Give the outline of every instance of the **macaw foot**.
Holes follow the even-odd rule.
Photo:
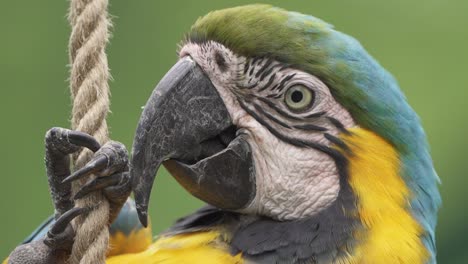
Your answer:
[[[87,213],[91,208],[73,208],[58,218],[54,224],[49,230],[44,238],[30,243],[18,246],[10,255],[8,262],[10,264],[24,264],[35,263],[39,264],[58,263],[65,263],[70,255],[74,240],[75,233],[70,222],[77,216]]]
[[[56,213],[55,217],[56,221],[43,239],[19,246],[10,254],[9,263],[13,264],[22,263],[36,263],[40,264],[53,263],[65,263],[69,256],[73,244],[75,233],[70,223],[75,217],[88,213],[93,208],[74,208],[74,201],[96,191],[101,191],[110,202],[110,223],[117,217],[120,210],[131,193],[131,183],[128,171],[128,153],[124,145],[118,142],[110,141],[101,146],[93,137],[85,133],[61,128],[52,128],[47,132],[45,141],[46,145],[46,167],[49,184]],[[83,147],[87,148],[94,152],[92,159],[82,168],[70,174],[70,155]],[[88,176],[92,174],[98,177],[83,185],[79,191],[72,198],[71,182]]]
[[[102,191],[111,204],[110,223],[116,218],[121,208],[131,193],[131,183],[128,171],[128,153],[125,147],[122,143],[114,141],[109,141],[102,146],[91,136],[85,133],[61,128],[51,128],[46,135],[46,160],[47,172],[54,202],[60,214],[67,212],[73,208],[74,200],[79,199],[95,191]],[[64,161],[63,157],[69,158],[69,155],[79,150],[81,147],[85,147],[94,152],[92,159],[83,167],[71,174],[69,170],[69,160]],[[83,185],[79,191],[71,198],[71,182],[87,177],[92,174],[98,177]]]
[[[84,178],[92,174],[96,175],[97,177],[83,185],[74,196],[73,200],[80,199],[96,191],[102,191],[110,204],[110,208],[109,223],[112,223],[117,216],[124,203],[125,203],[131,192],[131,185],[130,176],[128,170],[128,152],[123,144],[115,141],[109,141],[97,150],[91,160],[83,167],[64,179],[62,183],[66,184],[76,180]]]

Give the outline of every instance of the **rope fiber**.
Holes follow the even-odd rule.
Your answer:
[[[102,144],[108,141],[108,129],[106,119],[109,109],[109,90],[108,81],[110,77],[105,49],[108,42],[111,24],[108,14],[108,0],[70,0],[70,6],[68,19],[72,29],[69,41],[69,58],[71,67],[70,74],[70,87],[73,104],[71,124],[72,129],[85,132],[93,136]],[[88,215],[76,218],[73,223],[76,234],[70,260],[70,264],[104,264],[109,241],[108,223],[109,219],[109,203],[101,192],[96,192],[74,202],[76,207],[92,207],[93,209]],[[93,153],[86,148],[73,156],[74,169],[76,170],[84,166],[90,159]],[[72,184],[72,190],[75,194],[83,184],[95,176]]]

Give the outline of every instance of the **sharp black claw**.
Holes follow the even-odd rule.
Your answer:
[[[61,233],[64,232],[68,225],[73,219],[82,214],[86,213],[90,211],[90,208],[73,208],[65,213],[61,216],[60,216],[52,227],[48,232],[48,236],[51,237]]]
[[[62,183],[68,183],[81,178],[90,174],[95,173],[107,167],[108,162],[108,158],[104,155],[100,155],[87,164],[82,168],[76,171],[62,181]]]
[[[121,179],[120,175],[119,174],[115,174],[110,176],[102,177],[97,178],[86,184],[76,193],[73,199],[75,200],[80,199],[90,193],[98,190],[103,189],[109,186],[113,186],[118,184]]]
[[[83,132],[77,131],[69,131],[68,134],[68,138],[70,143],[87,148],[94,152],[98,151],[100,149],[101,145],[97,142],[95,138],[88,134]]]

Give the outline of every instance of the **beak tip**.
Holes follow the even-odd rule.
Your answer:
[[[141,173],[135,173],[135,168],[133,167],[130,173],[132,180],[133,178],[132,186],[135,202],[137,213],[141,224],[146,228],[148,225],[148,211],[150,196],[154,178],[153,174],[149,174],[145,172]],[[134,177],[134,175],[140,175],[140,177]],[[157,168],[154,170],[157,171]]]
[[[137,203],[136,206],[138,217],[141,224],[146,228],[148,225],[148,218],[147,207],[146,205],[142,205]]]
[[[146,213],[139,212],[138,215],[141,225],[145,228],[149,227],[148,226],[148,218],[146,214]]]

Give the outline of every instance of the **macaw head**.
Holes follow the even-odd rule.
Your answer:
[[[437,189],[437,180],[427,148],[425,136],[417,116],[407,103],[394,78],[375,61],[355,39],[335,30],[328,24],[314,17],[265,5],[250,5],[212,12],[196,22],[181,45],[178,61],[155,88],[143,111],[135,136],[131,169],[135,197],[140,219],[146,226],[148,202],[156,172],[162,163],[181,185],[196,197],[216,207],[237,212],[268,217],[277,221],[292,221],[319,216],[331,208],[336,208],[328,216],[332,222],[335,215],[345,214],[347,218],[356,218],[366,230],[376,226],[385,214],[400,214],[399,218],[407,220],[426,247],[432,247],[435,216],[440,199]]]

